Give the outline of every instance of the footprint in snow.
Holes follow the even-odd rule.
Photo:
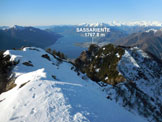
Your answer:
[[[41,83],[37,86],[41,86],[43,84]]]
[[[26,102],[24,105],[25,106],[27,106]]]
[[[36,88],[33,87],[28,90],[31,91],[32,91]]]
[[[10,118],[10,120],[14,120],[24,117],[22,116],[17,116]]]
[[[34,100],[35,96],[35,92],[32,97]]]
[[[30,113],[30,114],[34,114],[36,112],[35,108],[32,108],[31,112]]]

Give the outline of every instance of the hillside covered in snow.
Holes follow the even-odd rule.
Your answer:
[[[13,69],[11,74],[14,78],[15,87],[7,91],[0,94],[0,106],[1,110],[0,115],[0,121],[5,122],[22,122],[20,121],[29,122],[99,122],[138,122],[153,121],[157,122],[162,120],[160,116],[161,108],[161,75],[158,69],[161,67],[154,68],[159,65],[154,61],[151,62],[148,58],[147,63],[143,64],[147,57],[141,50],[134,48],[125,51],[122,55],[118,54],[114,55],[121,60],[118,61],[118,71],[126,80],[115,85],[108,85],[101,81],[99,82],[95,82],[89,79],[86,74],[76,70],[75,65],[65,60],[61,60],[56,56],[51,55],[42,49],[33,47],[27,47],[20,50],[8,50],[4,52],[4,56],[10,55],[10,61],[14,61],[17,62]],[[94,71],[98,72],[102,69],[97,69]],[[145,74],[147,79],[144,78],[143,74]],[[105,46],[102,50],[107,50]],[[141,75],[136,74],[141,71]],[[108,76],[104,78],[108,81]],[[143,114],[147,112],[145,117]],[[104,54],[101,55],[104,59]],[[158,72],[155,76],[155,71]],[[149,111],[154,107],[152,111]],[[127,81],[130,78],[129,82]]]
[[[75,59],[76,69],[80,70],[81,72],[86,73],[88,77],[97,82],[104,90],[108,94],[107,98],[118,103],[129,111],[133,112],[137,112],[138,114],[143,116],[149,120],[147,121],[155,121],[157,122],[162,121],[162,69],[162,62],[153,56],[146,53],[140,49],[136,47],[113,46],[111,43],[102,47],[95,45],[91,45],[87,51],[82,52],[79,58]],[[107,85],[111,83],[113,85]]]
[[[0,115],[0,121],[5,122],[11,121],[14,122],[22,121],[29,122],[33,121],[34,122],[71,122],[91,121],[96,122],[105,122],[109,121],[114,122],[122,121],[127,122],[142,122],[147,120],[135,114],[131,113],[124,109],[114,102],[106,99],[106,95],[98,85],[94,82],[88,79],[84,80],[81,77],[85,77],[82,73],[79,77],[75,71],[71,70],[72,64],[62,61],[61,62],[43,50],[39,48],[25,48],[22,50],[8,50],[3,54],[11,56],[11,60],[18,61],[19,59],[19,63],[14,67],[13,72],[16,78],[15,82],[16,86],[12,89],[0,95],[0,106],[1,110]],[[42,55],[47,55],[50,57],[47,59]]]

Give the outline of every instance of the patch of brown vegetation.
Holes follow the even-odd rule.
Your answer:
[[[20,85],[19,88],[21,88],[29,82],[30,82],[30,80]]]
[[[51,61],[50,56],[49,58],[48,54],[45,54],[41,56],[41,57],[45,58],[50,61]]]
[[[24,65],[33,67],[33,65],[31,61],[27,61],[29,62],[23,62],[22,64]]]

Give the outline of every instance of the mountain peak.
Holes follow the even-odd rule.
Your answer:
[[[15,25],[14,25],[10,27],[10,29],[21,30],[25,29],[24,28],[23,26]]]

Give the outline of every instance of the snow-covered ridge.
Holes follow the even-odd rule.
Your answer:
[[[137,47],[129,47],[119,46],[115,48],[122,49],[119,51],[112,51],[111,53],[111,48],[107,44],[107,46],[99,48],[97,46],[90,50],[81,54],[78,60],[76,60],[76,66],[80,68],[81,66],[81,71],[86,72],[89,77],[93,79],[98,81],[101,80],[105,82],[106,82],[105,85],[103,82],[99,83],[100,85],[104,87],[104,91],[108,94],[107,98],[111,100],[113,100],[118,103],[122,106],[130,111],[134,112],[146,117],[148,121],[158,122],[162,121],[161,113],[162,97],[162,70],[161,72],[162,67],[160,63],[160,62],[150,55],[146,53]],[[106,85],[107,82],[108,83],[110,84],[114,82],[113,81],[111,76],[113,72],[113,69],[118,69],[116,70],[120,73],[117,73],[125,78],[121,80],[114,86]],[[108,64],[106,64],[107,62],[114,61],[116,57],[120,60],[117,60],[117,65],[113,68]],[[110,75],[105,73],[107,70],[108,72],[110,68],[111,69],[110,74]],[[96,78],[102,77],[102,79],[97,80],[99,79]],[[112,62],[110,62],[114,65],[116,63]],[[117,74],[114,79],[118,77]],[[95,57],[92,60],[91,57]],[[87,66],[85,67],[82,68],[82,66]],[[83,68],[87,69],[85,71]],[[111,57],[108,56],[111,54]],[[120,55],[117,54],[119,53]],[[93,68],[88,68],[91,67]],[[91,74],[88,73],[90,72]],[[97,74],[96,76],[94,75]],[[113,80],[116,81],[118,80]]]
[[[0,121],[5,122],[21,122],[19,121],[32,122],[84,122],[108,122],[106,121],[115,122],[142,122],[147,121],[141,117],[127,111],[122,107],[118,105],[113,101],[106,99],[106,95],[98,85],[89,79],[84,80],[81,78],[86,76],[81,73],[78,77],[78,74],[70,68],[74,65],[63,61],[64,62],[59,61],[42,49],[33,47],[28,48],[24,48],[23,50],[7,50],[4,55],[10,55],[12,60],[19,60],[19,62],[13,70],[13,74],[14,72],[16,77],[15,83],[17,85],[11,90],[1,94],[0,97],[0,107],[2,112],[0,112]],[[50,60],[42,57],[42,55],[49,55]],[[32,64],[28,66],[23,64],[25,62]]]
[[[23,30],[25,28],[23,27],[24,26],[14,25],[9,28],[11,28],[19,30]]]
[[[158,65],[156,61],[152,60],[150,56],[143,51],[136,47],[128,49],[126,49],[124,54],[118,64],[118,69],[121,74],[126,78],[128,82],[125,82],[117,85],[116,90],[108,88],[107,91],[108,94],[112,95],[112,99],[118,99],[118,103],[124,106],[131,111],[138,111],[140,114],[145,116],[147,113],[148,117],[147,115],[148,122],[149,121],[157,122],[162,121],[161,113],[162,95],[162,76],[161,65]],[[112,90],[113,92],[110,91]]]
[[[19,30],[24,30],[26,28],[24,27],[29,27],[31,26],[21,26],[17,25],[14,25],[10,26],[5,26],[0,29],[2,30],[6,30],[10,29]]]

